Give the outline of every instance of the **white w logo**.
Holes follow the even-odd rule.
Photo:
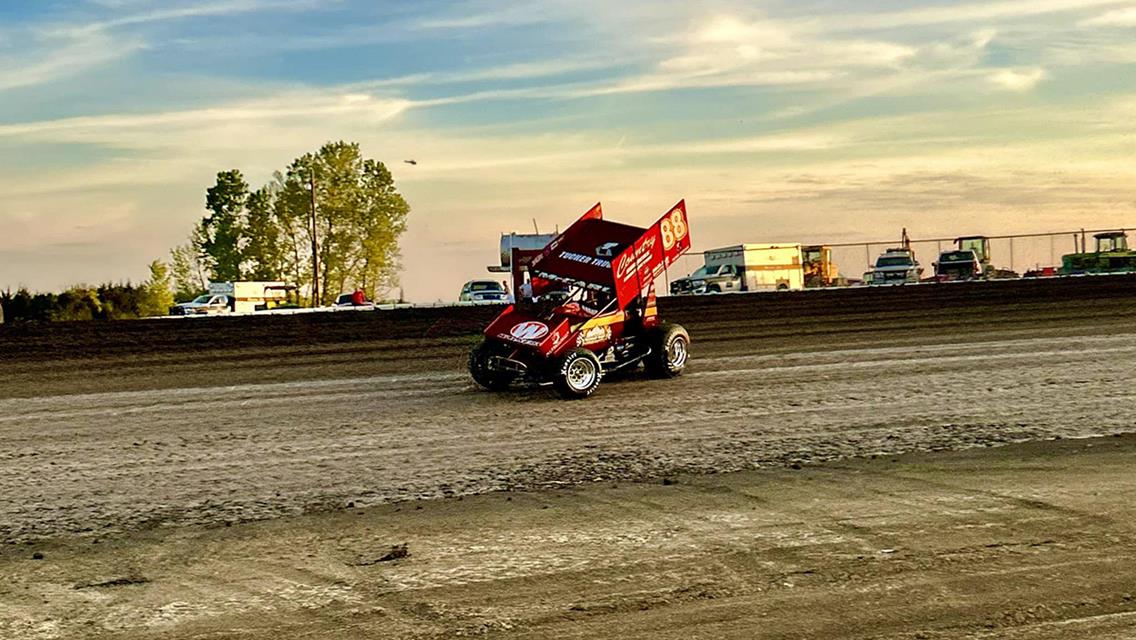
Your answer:
[[[513,337],[521,340],[536,341],[546,336],[549,332],[548,326],[543,323],[535,321],[528,321],[517,324],[513,327],[510,332]]]

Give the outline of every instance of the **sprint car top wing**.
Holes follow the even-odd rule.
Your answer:
[[[650,227],[630,246],[625,249],[612,261],[614,282],[619,306],[623,309],[635,298],[645,293],[659,275],[689,249],[691,244],[685,201],[681,200]]]
[[[604,220],[598,203],[550,243],[532,260],[529,269],[533,276],[545,281],[566,282],[614,293],[623,307],[646,289],[662,271],[690,247],[690,242],[684,201],[680,202],[648,229]]]

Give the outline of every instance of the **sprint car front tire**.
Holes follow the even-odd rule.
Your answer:
[[[506,389],[512,381],[512,376],[491,370],[489,366],[489,360],[495,353],[494,345],[488,342],[482,342],[472,349],[469,358],[468,367],[472,378],[477,384],[491,391],[500,391]]]
[[[553,386],[561,397],[567,399],[582,399],[592,395],[600,383],[602,376],[602,368],[598,357],[591,351],[578,347],[558,360],[553,372]]]
[[[661,378],[670,378],[678,376],[683,372],[689,354],[688,349],[690,340],[688,333],[681,325],[662,323],[652,330],[650,345],[651,350],[645,359],[645,366],[648,373],[654,377]]]

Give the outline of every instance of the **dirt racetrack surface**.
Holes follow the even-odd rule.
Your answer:
[[[688,326],[695,342],[688,374],[672,381],[636,380],[607,383],[587,402],[563,402],[538,389],[492,394],[473,386],[463,368],[471,330],[495,312],[486,307],[284,317],[203,319],[5,329],[5,376],[0,385],[0,538],[14,541],[64,532],[110,532],[167,523],[200,524],[265,518],[327,508],[604,480],[651,478],[678,472],[718,472],[885,452],[953,448],[1058,436],[1079,437],[1132,429],[1136,416],[1131,381],[1136,375],[1136,278],[1123,277],[981,283],[972,285],[823,291],[662,301],[663,315]]]
[[[229,624],[246,624],[252,637],[276,637],[254,620],[266,611],[289,611],[282,621],[315,638],[349,627],[340,637],[443,637],[483,631],[533,637],[604,637],[609,624],[632,624],[635,610],[666,610],[674,603],[698,603],[686,628],[662,613],[642,637],[740,637],[768,590],[786,597],[766,613],[771,637],[834,637],[831,616],[810,627],[792,615],[798,608],[839,606],[863,625],[857,637],[1130,638],[1134,605],[1116,594],[1132,592],[1132,507],[1112,493],[1133,483],[1130,458],[1061,457],[1065,440],[1136,431],[1136,278],[1122,276],[661,300],[662,315],[688,327],[694,341],[688,373],[678,379],[607,382],[586,402],[564,402],[537,388],[491,394],[475,387],[464,372],[465,353],[495,309],[487,307],[0,328],[0,540],[15,586],[0,592],[0,638],[82,637],[76,624],[123,637],[230,637]],[[998,453],[927,479],[891,477],[856,484],[845,463],[872,477],[866,467],[837,460],[1039,441],[1014,490],[1004,489]],[[457,514],[437,540],[443,560],[431,569],[398,559],[411,576],[361,575],[379,546],[424,539],[410,536],[423,523],[392,511],[437,498]],[[581,485],[605,507],[594,513],[583,497],[566,523],[523,518],[509,530],[510,514],[465,507],[522,490],[533,505]],[[699,474],[766,469],[778,488],[787,502],[754,521],[744,508],[762,508],[766,489],[740,489]],[[657,482],[681,475],[679,501],[669,503],[652,488],[625,498],[603,495],[610,483]],[[360,508],[372,524],[349,539],[319,532],[345,525]],[[840,500],[809,487],[783,488],[797,468],[826,470],[810,476]],[[214,583],[202,577],[228,571],[207,559],[215,551],[245,569]],[[863,590],[858,557],[883,562]],[[504,589],[502,602],[465,586],[483,581]],[[27,560],[32,547],[66,558],[61,565]],[[420,587],[450,594],[438,601],[398,595]],[[305,544],[314,558],[333,557],[334,572],[303,561]],[[460,555],[471,550],[498,558],[468,567]],[[107,590],[146,594],[135,609]],[[520,601],[550,589],[548,610]],[[324,607],[343,618],[310,620],[303,612]],[[798,600],[785,589],[814,585],[813,599]],[[481,517],[502,519],[498,533],[483,529]],[[996,599],[1003,589],[1023,595],[1022,603]],[[544,531],[527,557],[530,526]],[[715,599],[736,597],[736,607],[715,610]],[[1070,583],[1049,589],[1045,577]]]
[[[472,498],[381,506],[224,527],[161,528],[112,539],[69,539],[0,548],[0,636],[9,640],[72,638],[167,638],[185,640],[308,638],[334,639],[491,637],[520,639],[619,638],[651,640],[849,638],[859,640],[1130,640],[1136,630],[1136,509],[1134,505],[1136,437],[1128,436],[860,459],[730,475],[680,476],[665,484],[598,483],[555,491],[489,494]]]

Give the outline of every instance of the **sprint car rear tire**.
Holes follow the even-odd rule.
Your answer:
[[[688,356],[688,349],[690,341],[688,332],[680,325],[667,323],[662,323],[652,330],[650,344],[651,351],[645,358],[645,368],[651,376],[659,378],[670,378],[678,376],[683,372]]]
[[[602,367],[597,355],[586,349],[578,348],[571,351],[557,361],[553,371],[553,386],[561,397],[567,399],[583,399],[593,394],[602,379]]]
[[[498,354],[494,344],[487,342],[481,342],[471,350],[468,363],[469,372],[476,383],[485,388],[492,391],[498,391],[506,389],[512,381],[512,375],[495,372],[489,369],[489,358]]]

